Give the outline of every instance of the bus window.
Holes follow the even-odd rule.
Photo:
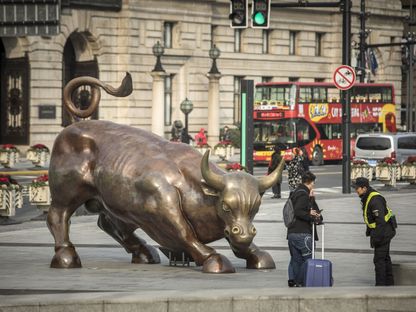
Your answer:
[[[392,96],[392,89],[390,88],[382,88],[381,92],[382,96],[382,102],[385,103],[393,103]]]
[[[270,87],[258,87],[256,88],[255,97],[255,101],[259,101],[268,100],[270,99]]]
[[[290,99],[289,87],[272,87],[271,90],[270,99],[271,101],[276,103],[277,106],[289,106],[289,97]]]
[[[313,90],[313,101],[316,102],[320,102],[327,103],[327,88],[325,87],[314,87]]]
[[[353,87],[352,90],[352,94],[351,98],[353,102],[367,102],[368,100],[368,87]]]
[[[312,88],[310,87],[300,87],[299,94],[299,103],[310,103],[312,100]]]
[[[364,133],[371,133],[378,132],[382,131],[383,127],[383,123],[353,123],[351,124],[350,133],[350,137],[355,139],[359,134]]]
[[[341,124],[316,124],[316,128],[317,127],[320,134],[321,139],[340,139],[342,136],[342,131]]]

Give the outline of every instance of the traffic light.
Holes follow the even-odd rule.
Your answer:
[[[270,12],[271,0],[253,0],[252,5],[252,9],[251,24],[252,28],[269,28],[270,20]]]
[[[230,24],[231,28],[247,28],[248,26],[248,0],[231,0],[230,3],[230,16],[229,14]]]

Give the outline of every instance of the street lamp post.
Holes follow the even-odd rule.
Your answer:
[[[217,141],[219,137],[219,130],[220,126],[219,117],[219,79],[221,78],[221,74],[217,67],[216,60],[220,55],[220,50],[214,44],[209,51],[209,56],[212,60],[212,65],[210,71],[206,74],[209,80],[208,103],[208,145],[214,146]]]
[[[188,134],[188,115],[192,112],[193,108],[193,103],[187,97],[180,105],[180,109],[185,115],[185,125],[186,133],[184,134]]]
[[[212,65],[210,71],[207,73],[212,74],[220,74],[220,73],[218,69],[216,64],[216,60],[220,55],[220,51],[216,46],[215,44],[214,44],[209,51],[209,56],[212,60]]]
[[[153,78],[152,93],[152,132],[160,136],[164,137],[164,124],[162,116],[164,116],[164,80],[166,73],[162,66],[161,61],[161,57],[164,53],[164,48],[159,41],[153,46],[152,51],[157,58],[155,66],[152,72],[150,73]]]
[[[161,61],[161,57],[164,53],[164,48],[160,43],[158,40],[157,43],[153,46],[152,51],[154,55],[155,55],[157,59],[153,72],[163,72],[165,71],[162,66]]]

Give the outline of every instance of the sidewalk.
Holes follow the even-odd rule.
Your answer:
[[[244,261],[234,256],[225,240],[210,243],[219,252],[227,256],[236,268],[237,273],[219,275],[203,274],[200,267],[169,266],[166,257],[160,252],[162,263],[153,265],[130,264],[130,257],[116,242],[97,227],[95,215],[73,217],[70,234],[80,256],[83,268],[63,270],[48,268],[53,254],[53,240],[43,220],[0,227],[0,311],[193,311],[378,311],[415,311],[416,301],[416,286],[396,286],[392,288],[375,288],[372,254],[362,221],[359,199],[353,193],[336,198],[319,200],[320,208],[324,209],[325,225],[325,258],[333,262],[334,287],[311,289],[300,288],[292,289],[287,288],[287,267],[289,258],[286,238],[286,230],[280,218],[284,200],[264,199],[260,210],[255,219],[255,224],[258,233],[254,241],[259,246],[269,252],[276,262],[277,270],[246,270]],[[398,233],[391,246],[391,256],[394,263],[416,262],[416,215],[414,211],[416,193],[402,194],[385,192],[387,199],[399,222]],[[153,245],[158,245],[139,229],[137,234]]]

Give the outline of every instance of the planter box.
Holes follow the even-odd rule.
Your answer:
[[[367,165],[352,165],[351,168],[351,180],[354,180],[359,177],[364,177],[368,179],[370,182],[373,178],[373,169],[371,166]]]
[[[21,189],[0,188],[0,216],[14,216],[15,214],[16,209],[21,208],[22,208],[23,204],[23,197]]]
[[[391,180],[391,166],[377,166],[376,169],[376,179],[382,181],[387,181]]]
[[[8,168],[14,167],[15,164],[19,162],[20,157],[19,152],[15,151],[3,151],[1,152],[0,153],[0,162],[3,167]]]
[[[234,148],[232,145],[228,145],[224,147],[218,147],[214,149],[214,154],[224,160],[229,160],[234,154]]]
[[[210,147],[200,147],[196,146],[195,149],[201,153],[203,156],[205,153],[209,148]]]
[[[28,150],[27,155],[26,153],[26,158],[32,162],[35,166],[45,167],[46,165],[49,161],[50,155],[49,151],[41,150]]]
[[[50,205],[51,199],[49,185],[44,185],[46,186],[39,186],[37,187],[29,186],[29,201],[34,204],[39,205]]]
[[[401,168],[401,174],[402,180],[405,180],[411,182],[409,183],[414,183],[416,180],[416,166],[414,165],[403,165]]]
[[[400,177],[400,167],[397,165],[391,165],[387,166],[376,166],[376,179],[383,182],[385,185],[389,185],[394,187],[396,186],[396,182]]]

